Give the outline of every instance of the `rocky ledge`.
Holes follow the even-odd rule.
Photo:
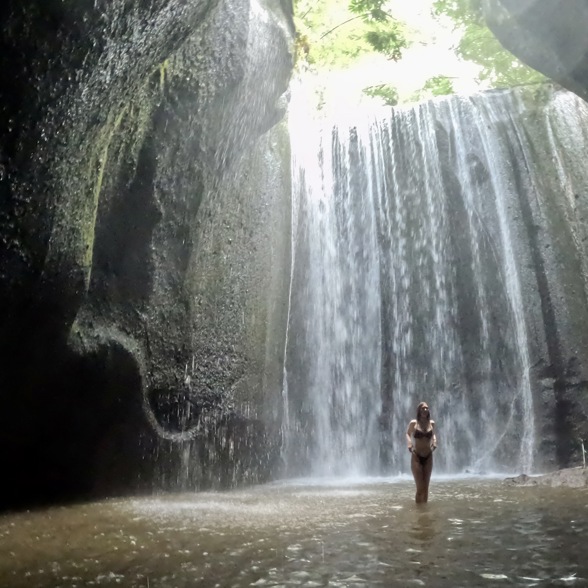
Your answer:
[[[535,476],[531,476],[524,474],[518,476],[504,479],[504,483],[508,485],[519,486],[537,486],[566,487],[573,488],[588,487],[588,468],[578,467],[562,469],[554,472]]]

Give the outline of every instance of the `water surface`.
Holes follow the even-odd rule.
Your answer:
[[[368,587],[373,586],[588,586],[588,490],[508,487],[496,479],[433,479],[429,505],[418,506],[413,503],[413,482],[405,478],[355,481],[289,482],[224,493],[204,493],[117,500],[8,515],[0,518],[0,586],[14,588],[27,587],[122,586],[147,588],[278,586]]]

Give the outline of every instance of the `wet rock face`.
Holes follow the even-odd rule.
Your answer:
[[[588,96],[588,39],[585,34],[586,24],[588,20],[588,4],[580,1],[555,0],[547,2],[540,0],[483,0],[483,6],[487,24],[502,44],[522,61],[586,100]]]
[[[559,487],[582,488],[588,486],[588,469],[581,467],[567,468],[543,475],[535,476],[529,476],[525,474],[510,478],[506,478],[503,482],[505,485],[516,486],[542,486]]]
[[[2,488],[0,508],[76,497],[101,495],[158,487],[193,487],[254,481],[270,474],[275,456],[280,413],[278,403],[283,332],[289,256],[288,170],[279,162],[288,161],[282,128],[269,131],[283,116],[283,97],[291,70],[291,8],[286,0],[252,4],[246,0],[141,0],[121,2],[9,1],[5,7],[0,59],[3,73],[0,90],[0,345],[3,360],[0,467],[12,480]]]
[[[546,135],[533,148],[533,161],[544,161],[544,169],[549,170],[540,184],[550,187],[550,195],[541,206],[541,212],[533,210],[533,200],[522,208],[522,217],[529,237],[530,251],[529,262],[535,268],[536,282],[532,286],[538,297],[535,306],[537,319],[530,333],[545,332],[545,340],[541,342],[531,336],[531,353],[536,359],[532,369],[537,382],[536,405],[549,418],[540,420],[541,446],[545,455],[553,451],[557,466],[564,467],[578,462],[580,449],[579,441],[586,437],[586,426],[588,378],[584,361],[586,345],[584,335],[586,264],[586,231],[585,182],[576,182],[576,170],[584,167],[583,162],[576,168],[576,154],[566,138],[557,139],[571,157],[569,163],[571,182],[562,182],[558,161],[544,159],[544,147],[553,139]],[[529,65],[588,101],[588,41],[585,30],[588,19],[588,6],[585,2],[558,0],[547,2],[536,0],[484,0],[483,6],[487,24],[505,48]],[[577,129],[585,129],[585,122],[581,121]],[[553,234],[553,241],[545,239],[546,234]]]

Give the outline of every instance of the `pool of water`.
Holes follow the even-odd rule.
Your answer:
[[[300,481],[280,483],[223,493],[176,494],[156,497],[115,500],[0,516],[0,586],[7,588],[113,586],[151,588],[277,586],[331,587],[410,586],[588,586],[588,489],[514,488],[492,478],[433,479],[429,504],[415,506],[413,482],[405,478],[355,481]]]

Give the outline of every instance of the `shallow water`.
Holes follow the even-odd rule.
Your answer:
[[[190,494],[108,501],[0,517],[0,587],[128,586],[153,588],[275,586],[367,587],[372,586],[588,586],[588,490],[508,487],[495,479],[433,479],[429,504],[420,507],[413,503],[414,487],[409,479],[390,479],[313,483],[308,480],[263,486],[234,492]]]

